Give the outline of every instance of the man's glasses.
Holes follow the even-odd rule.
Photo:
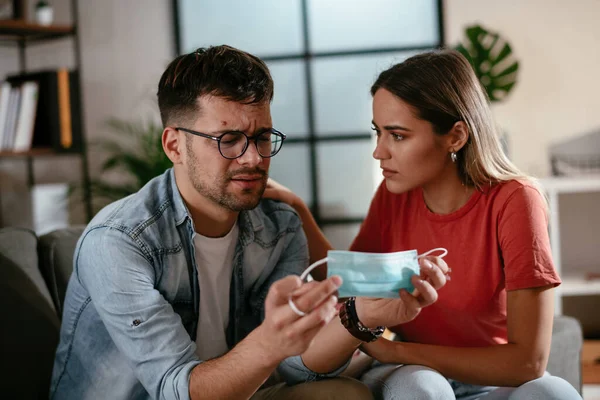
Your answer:
[[[174,129],[189,133],[198,136],[207,138],[218,142],[219,153],[226,159],[235,159],[241,157],[246,151],[248,147],[249,141],[254,141],[259,155],[264,158],[269,158],[274,156],[280,151],[286,135],[272,128],[258,135],[251,137],[240,131],[235,131],[227,132],[218,137],[180,127]]]

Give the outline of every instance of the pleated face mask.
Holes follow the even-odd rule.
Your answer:
[[[338,297],[352,297],[399,298],[399,289],[405,289],[409,292],[413,291],[414,287],[410,280],[412,276],[420,273],[418,259],[437,251],[442,251],[441,258],[448,254],[445,248],[436,248],[420,255],[414,250],[389,253],[370,253],[333,250],[328,251],[327,257],[314,263],[300,276],[303,281],[313,269],[322,264],[327,263],[327,276],[339,275],[343,280],[342,286],[338,290]]]

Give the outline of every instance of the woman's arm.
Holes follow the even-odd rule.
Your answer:
[[[519,386],[524,383],[542,376],[546,368],[550,347],[553,319],[553,308],[554,294],[551,286],[539,288],[516,290],[507,293],[507,314],[508,344],[477,348],[466,348],[439,346],[414,343],[392,342],[381,339],[373,343],[362,345],[363,350],[383,363],[395,363],[424,365],[436,370],[446,377],[471,384],[498,386]]]
[[[287,188],[273,180],[269,179],[268,184],[263,196],[269,198],[283,202],[291,206],[299,215],[303,224],[303,229],[307,237],[309,252],[309,260],[310,264],[327,257],[327,252],[333,248],[317,224],[308,207],[299,197]],[[311,274],[315,280],[321,281],[327,278],[327,266],[324,264],[314,269]]]

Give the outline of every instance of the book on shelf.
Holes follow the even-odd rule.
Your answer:
[[[0,131],[0,150],[13,152],[26,151],[33,148],[50,148],[58,152],[75,152],[80,151],[82,146],[79,83],[77,71],[69,71],[65,69],[57,69],[9,76],[5,79],[10,89],[8,97],[4,99],[6,84],[2,84],[0,95],[0,123],[4,114],[5,123]]]
[[[16,131],[16,125],[20,103],[20,87],[11,87],[10,90],[7,105],[6,118],[3,131],[2,140],[0,144],[0,149],[4,151],[11,151],[14,140],[14,135]]]
[[[37,107],[38,95],[38,83],[33,81],[23,83],[20,89],[21,90],[20,103],[17,121],[15,126],[14,141],[12,144],[12,150],[18,152],[30,150],[32,144],[34,124]]]

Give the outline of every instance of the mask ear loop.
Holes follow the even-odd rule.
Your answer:
[[[434,248],[418,256],[417,258],[421,258],[426,256],[429,255],[434,252],[440,251],[443,253],[437,257],[444,258],[448,253],[447,249],[443,248]]]
[[[309,273],[317,267],[328,262],[328,258],[327,257],[325,258],[320,260],[316,262],[311,265],[301,274],[300,278],[303,282],[305,280]],[[290,296],[289,300],[288,298],[288,303],[293,312],[297,314],[298,316],[302,317],[306,315],[306,313],[300,310],[295,304]]]
[[[422,254],[417,256],[418,259],[429,255],[432,253],[439,251],[443,253],[437,257],[444,258],[448,253],[447,249],[443,248],[434,248]],[[418,289],[414,289],[413,295],[418,295]],[[447,279],[450,279],[448,274],[446,274]]]
[[[317,267],[328,262],[328,258],[326,257],[312,264],[301,274],[300,279],[303,281],[307,278],[308,274]]]

